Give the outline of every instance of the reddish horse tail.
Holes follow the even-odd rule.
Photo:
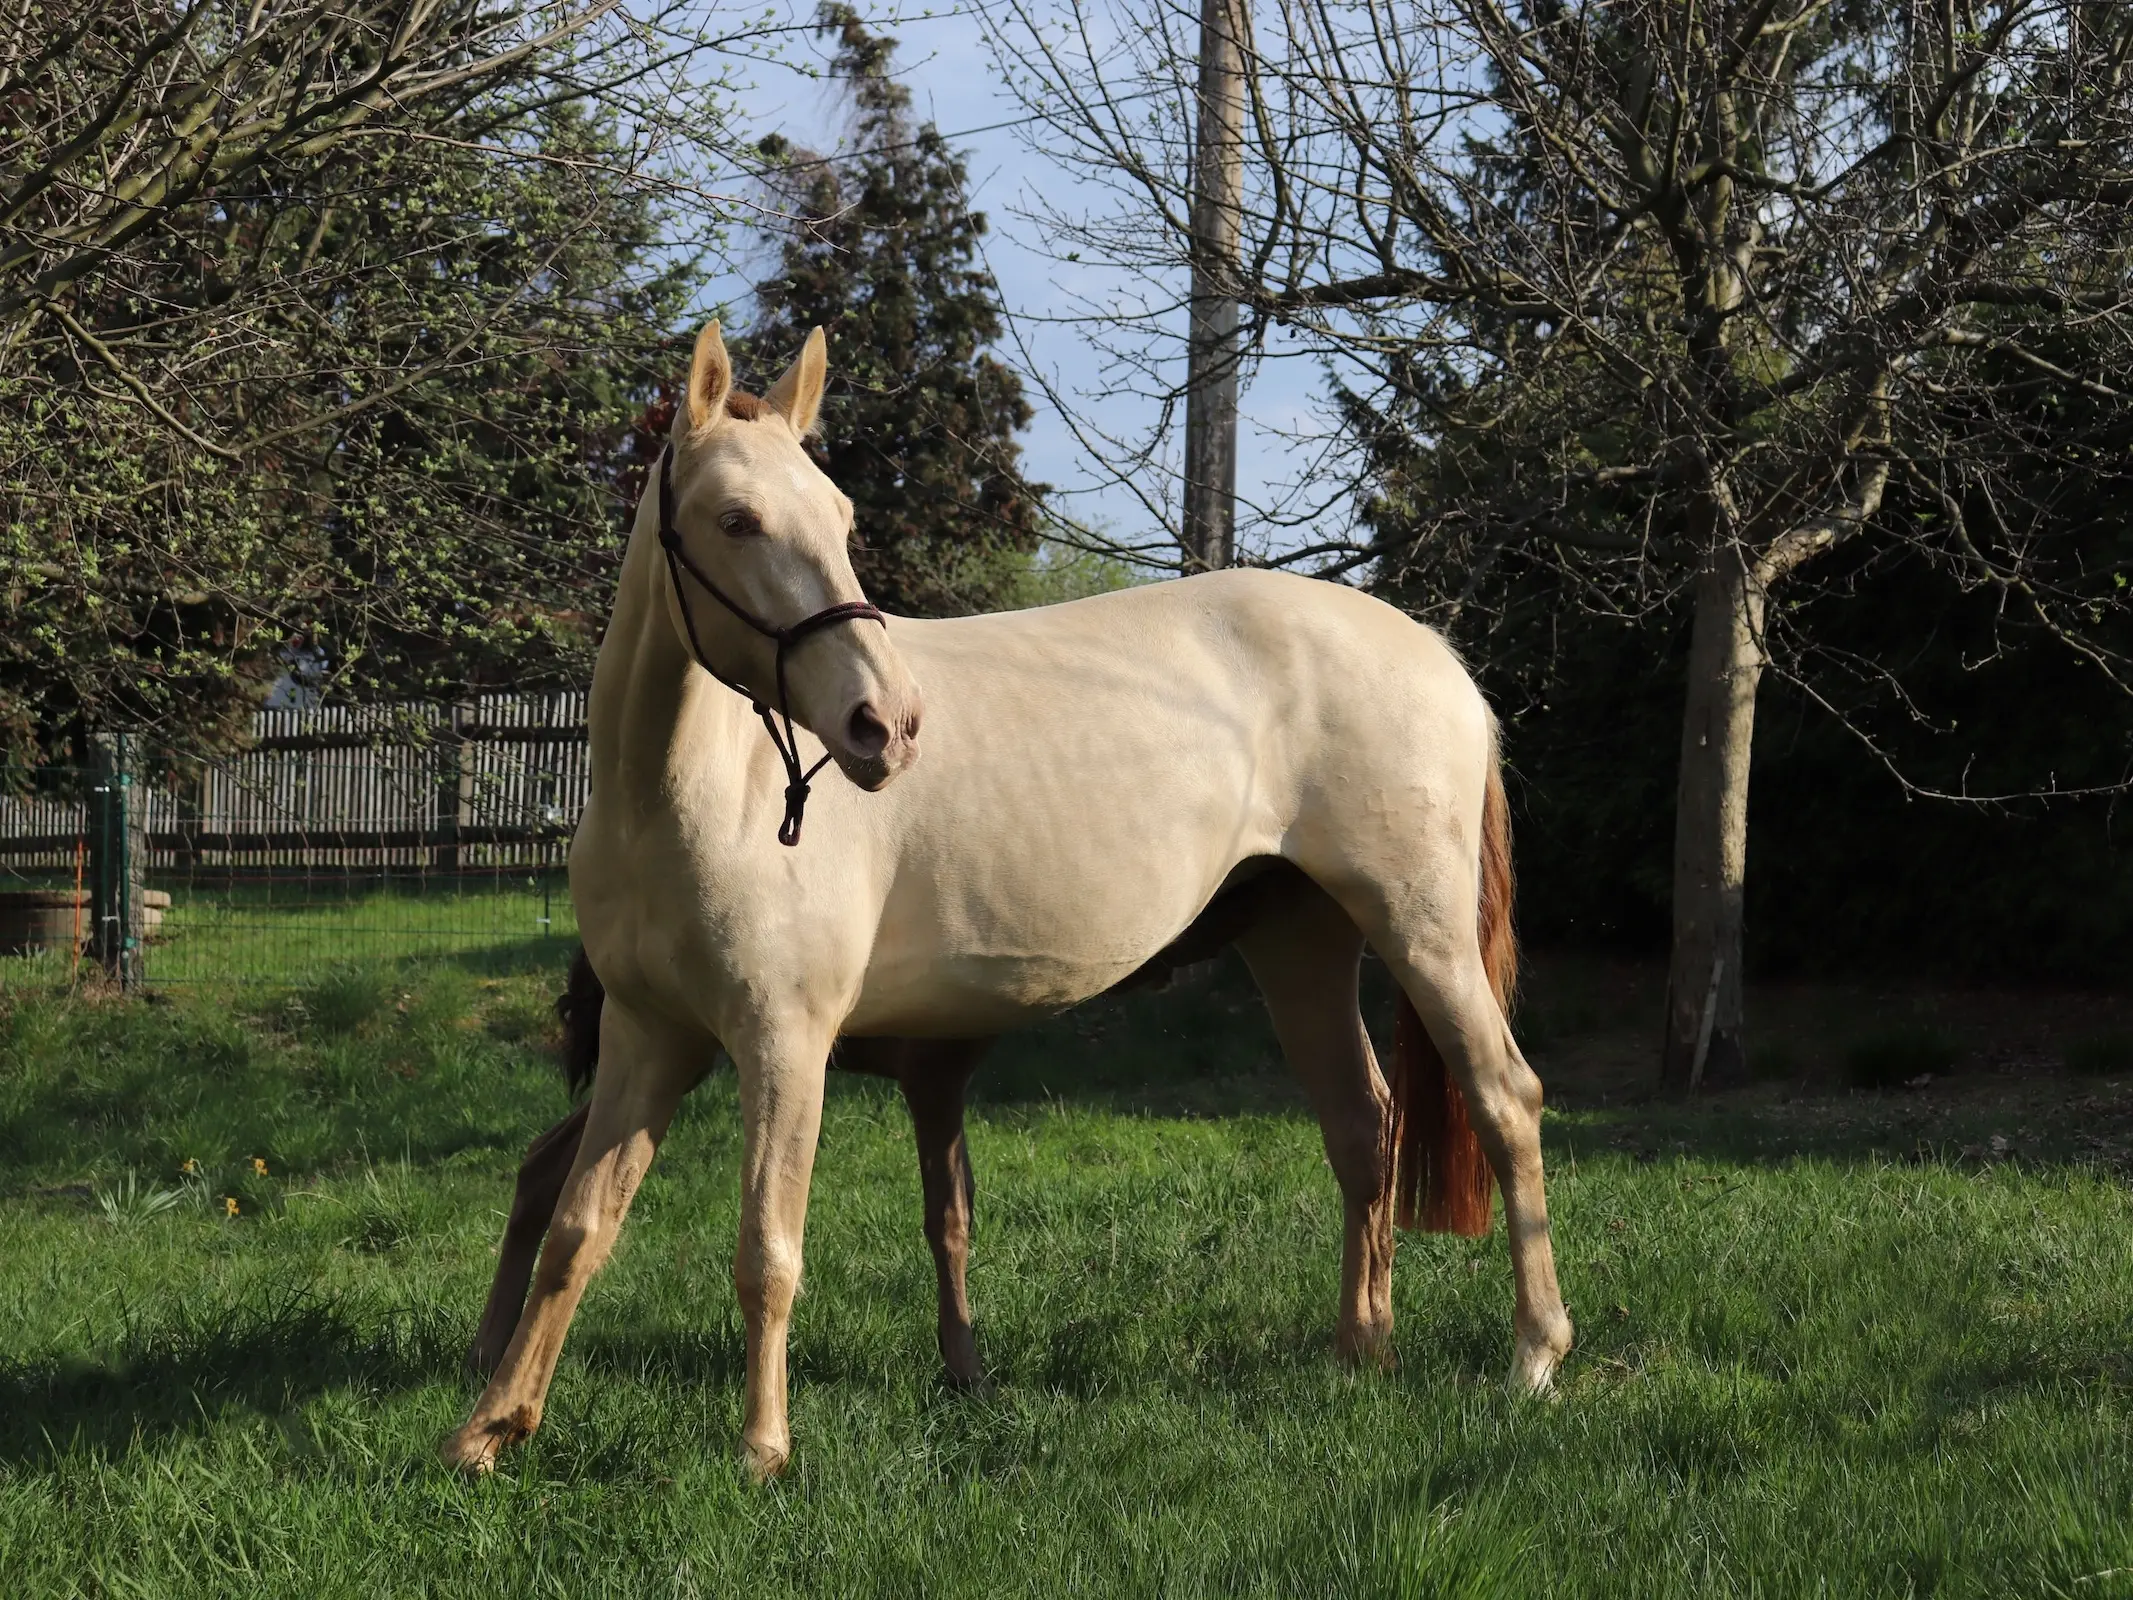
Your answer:
[[[1395,1216],[1399,1226],[1478,1237],[1490,1231],[1494,1180],[1470,1123],[1465,1099],[1404,990],[1397,1001],[1392,1082]],[[1514,886],[1508,808],[1493,748],[1485,794],[1479,866],[1478,935],[1483,963],[1497,1003],[1508,1018],[1516,983],[1518,954],[1511,913]]]

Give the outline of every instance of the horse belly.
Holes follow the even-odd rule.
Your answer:
[[[882,962],[870,967],[858,1003],[841,1030],[852,1035],[956,1038],[992,1035],[1047,1018],[1110,988],[1140,968],[1140,961],[1078,962],[1053,956],[940,956],[922,963]]]
[[[1255,852],[1247,831],[1226,817],[1226,825],[1188,830],[1151,849],[1147,839],[1095,839],[1092,847],[1061,854],[1029,842],[1019,851],[943,858],[923,883],[889,897],[848,1032],[947,1037],[998,1031],[1057,1013],[1118,985],[1171,945],[1213,898],[1238,860]]]

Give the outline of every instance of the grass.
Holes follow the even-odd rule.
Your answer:
[[[27,963],[0,999],[0,1588],[12,1595],[1297,1595],[1302,1596],[2129,1595],[2133,1583],[2133,1211],[2123,1181],[2133,1082],[1980,1068],[1929,1090],[1860,1095],[1844,1086],[1847,1042],[1887,1006],[1803,997],[1785,1015],[1830,1014],[1783,1039],[1797,1075],[1687,1108],[1643,1101],[1614,1070],[1644,1026],[1607,973],[1566,966],[1535,981],[1536,1053],[1558,1105],[1547,1124],[1556,1248],[1580,1338],[1553,1406],[1507,1396],[1510,1293],[1503,1240],[1406,1239],[1395,1270],[1398,1370],[1352,1376],[1330,1360],[1340,1206],[1316,1142],[1239,975],[1227,968],[1168,994],[1094,1006],[1013,1042],[983,1078],[971,1136],[979,1188],[972,1289],[995,1392],[966,1398],[939,1384],[911,1139],[893,1090],[832,1079],[792,1352],[797,1456],[783,1483],[751,1490],[733,1463],[743,1349],[729,1279],[739,1132],[730,1072],[691,1098],[573,1332],[542,1433],[490,1482],[462,1483],[433,1465],[433,1446],[473,1399],[457,1365],[478,1311],[517,1153],[564,1105],[544,1043],[553,951],[339,967],[296,994],[189,991],[168,1005],[65,996]]]
[[[574,911],[560,872],[470,868],[459,874],[393,877],[353,867],[343,872],[320,868],[312,877],[223,883],[162,876],[152,882],[173,898],[144,954],[150,981],[167,990],[228,992],[231,985],[315,983],[325,974],[391,969],[411,959],[472,961],[495,969],[554,964],[577,939]],[[68,887],[71,882],[64,874],[0,872],[0,888]],[[33,964],[37,970],[58,974],[65,962],[55,955]]]

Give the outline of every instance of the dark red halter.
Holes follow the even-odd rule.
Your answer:
[[[671,475],[673,456],[670,446],[658,462],[659,536],[694,659],[703,670],[725,686],[748,697],[767,730],[786,770],[785,812],[776,837],[788,848],[799,843],[812,778],[832,759],[827,753],[811,767],[803,768],[797,749],[786,679],[786,654],[795,643],[826,627],[846,621],[864,619],[887,625],[883,612],[864,600],[832,605],[784,628],[773,626],[733,599],[691,560],[676,529]],[[682,577],[684,572],[747,627],[775,644],[774,669],[778,702],[776,716],[764,702],[711,666],[700,644]]]

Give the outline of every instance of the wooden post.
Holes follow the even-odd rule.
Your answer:
[[[448,720],[441,736],[436,793],[435,828],[443,839],[432,852],[432,868],[439,873],[457,873],[463,865],[460,834],[471,822],[474,779],[467,729],[474,719],[474,706],[456,702],[448,709]]]
[[[1237,440],[1238,310],[1233,279],[1241,230],[1242,144],[1242,7],[1250,0],[1202,0],[1192,232],[1182,540],[1189,565],[1198,571],[1225,567],[1234,559]]]
[[[175,819],[178,841],[173,852],[174,874],[190,885],[199,864],[199,853],[195,841],[201,829],[208,767],[203,763],[198,770],[178,778],[175,800]]]

